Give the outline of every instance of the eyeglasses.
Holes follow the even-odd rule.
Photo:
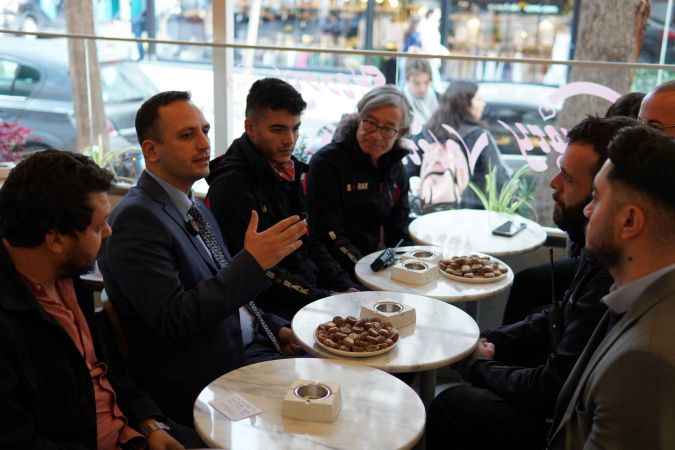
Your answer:
[[[646,125],[648,125],[659,130],[664,131],[671,128],[675,128],[675,124],[663,124],[659,122],[655,121],[650,121],[645,119],[639,118],[640,122]]]
[[[376,122],[370,119],[366,118],[362,118],[361,123],[363,131],[367,133],[372,133],[378,131],[381,136],[385,138],[390,139],[399,134],[399,130],[391,127],[385,126],[381,126]]]

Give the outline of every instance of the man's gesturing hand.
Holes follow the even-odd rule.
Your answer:
[[[259,221],[257,212],[252,210],[251,218],[245,236],[244,245],[244,249],[250,253],[264,270],[274,267],[278,263],[285,257],[297,249],[302,245],[301,237],[307,233],[307,222],[296,215],[289,217],[280,221],[266,230],[258,233],[257,229]]]

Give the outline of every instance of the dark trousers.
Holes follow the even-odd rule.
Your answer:
[[[448,450],[490,450],[501,449],[540,450],[545,447],[545,439],[547,430],[545,418],[519,409],[491,391],[473,386],[467,383],[456,383],[437,396],[433,401],[429,409],[426,428],[427,450],[441,449]]]
[[[503,325],[515,323],[520,321],[533,312],[535,312],[552,303],[551,292],[551,264],[546,264],[526,269],[516,274],[505,309],[503,319]],[[555,279],[555,294],[558,301],[562,299],[564,293],[570,285],[574,276],[579,259],[565,258],[555,262],[553,268]]]

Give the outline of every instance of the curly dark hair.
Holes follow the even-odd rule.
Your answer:
[[[589,116],[570,129],[567,134],[569,144],[580,143],[591,145],[594,151],[598,156],[598,162],[594,170],[594,174],[602,167],[608,156],[608,146],[619,130],[625,127],[639,125],[640,122],[627,116],[619,116],[602,118],[593,116]]]
[[[10,173],[0,191],[0,236],[6,239],[11,245],[19,247],[35,247],[43,243],[47,232],[56,231],[63,234],[72,234],[78,231],[83,231],[90,225],[93,211],[89,203],[89,194],[93,193],[106,192],[110,189],[113,178],[113,173],[99,167],[89,158],[83,155],[57,150],[47,150],[33,155],[18,164]]]
[[[300,115],[305,109],[307,105],[298,91],[293,86],[282,80],[275,78],[266,78],[255,81],[250,89],[246,99],[246,105],[245,116],[248,118],[260,112],[265,109],[278,110],[285,110],[294,115]]]

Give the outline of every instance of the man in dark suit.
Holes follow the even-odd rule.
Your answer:
[[[106,220],[110,211],[108,196],[112,175],[84,156],[50,149],[34,155],[22,162],[13,170],[0,191],[0,405],[4,418],[0,423],[0,448],[5,449],[124,450],[179,450],[185,448],[168,433],[166,423],[172,424],[170,433],[193,439],[185,442],[202,446],[195,434],[167,420],[154,402],[133,384],[105,331],[105,317],[94,314],[94,297],[78,276],[92,268],[101,243],[111,232]]]
[[[622,130],[609,146],[609,158],[595,177],[592,202],[584,209],[588,220],[586,247],[609,271],[615,281],[610,293],[602,299],[608,309],[563,387],[557,401],[549,449],[675,449],[675,338],[675,191],[672,187],[675,176],[675,141],[651,127],[638,126]]]
[[[297,216],[289,217],[261,233],[257,232],[258,215],[252,211],[242,251],[230,258],[212,213],[190,193],[193,183],[209,174],[210,145],[208,136],[209,125],[187,92],[170,91],[155,95],[144,103],[137,113],[136,128],[147,168],[136,185],[113,211],[110,221],[113,233],[104,246],[99,261],[107,291],[118,312],[129,341],[129,363],[134,375],[166,412],[180,422],[191,425],[193,403],[200,391],[217,377],[248,362],[293,354],[299,349],[287,321],[260,311],[252,300],[272,283],[264,272],[303,244],[298,239],[308,231],[305,222]]]

